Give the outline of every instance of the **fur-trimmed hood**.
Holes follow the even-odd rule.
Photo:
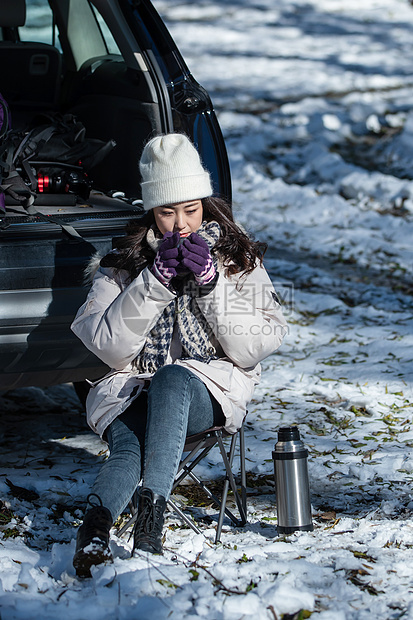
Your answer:
[[[100,263],[104,255],[98,251],[91,256],[84,270],[83,277],[83,284],[86,286],[90,286],[100,266]]]

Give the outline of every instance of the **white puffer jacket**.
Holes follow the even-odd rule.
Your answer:
[[[265,269],[259,265],[247,276],[225,276],[221,267],[217,285],[207,295],[195,298],[197,305],[211,326],[216,339],[213,343],[220,358],[207,363],[181,358],[181,345],[175,333],[172,340],[167,361],[187,367],[199,377],[221,405],[226,419],[226,430],[232,434],[240,427],[245,416],[247,405],[260,378],[260,362],[279,347],[288,329],[271,282]],[[103,379],[94,383],[87,398],[87,417],[89,426],[101,436],[106,428],[139,394],[149,376],[141,374],[133,368],[132,362],[143,348],[146,338],[165,308],[175,298],[175,293],[167,288],[146,268],[129,284],[126,272],[99,267],[95,275],[86,301],[80,308],[71,328],[87,347],[112,369]]]

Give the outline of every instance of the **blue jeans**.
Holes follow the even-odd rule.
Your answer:
[[[203,431],[212,426],[224,424],[224,416],[220,405],[210,393],[203,382],[189,370],[179,365],[166,365],[158,370],[153,377],[147,393],[142,393],[130,406],[126,411],[113,421],[106,431],[106,436],[111,454],[101,467],[90,494],[89,505],[100,503],[96,496],[111,513],[113,520],[125,509],[140,481],[141,477],[143,486],[164,497],[169,497],[182,454],[186,437]]]

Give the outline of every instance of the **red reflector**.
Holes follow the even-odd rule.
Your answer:
[[[50,178],[47,176],[45,176],[44,179],[44,187],[46,191],[49,187],[50,183]]]
[[[43,193],[44,191],[44,178],[41,176],[39,176],[38,179],[38,189],[39,193]]]

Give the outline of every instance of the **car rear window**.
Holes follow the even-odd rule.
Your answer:
[[[97,20],[109,54],[121,54],[117,44],[108,26],[99,12],[95,6],[91,4],[91,6]]]

